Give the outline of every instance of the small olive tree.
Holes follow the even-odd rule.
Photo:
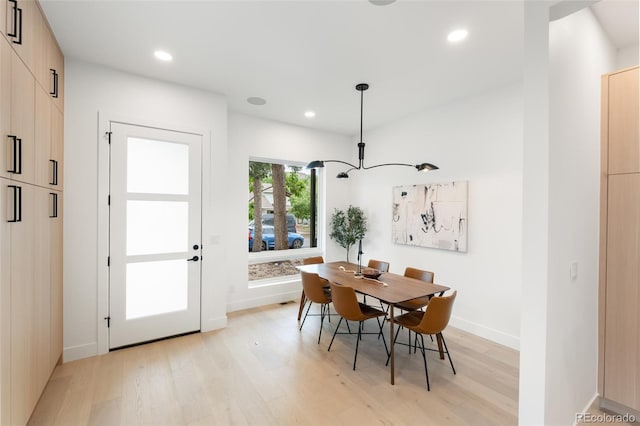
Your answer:
[[[339,245],[347,250],[347,262],[349,262],[349,253],[350,249],[356,242],[364,237],[367,230],[367,221],[363,211],[360,207],[349,206],[346,212],[342,210],[336,209],[331,217],[330,224],[330,238],[336,241]]]

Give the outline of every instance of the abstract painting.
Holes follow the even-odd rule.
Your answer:
[[[467,216],[468,182],[463,180],[455,182],[400,186],[393,187],[392,238],[393,243],[442,249],[463,252],[467,252]]]

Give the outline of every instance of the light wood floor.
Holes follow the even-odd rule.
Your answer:
[[[431,392],[427,392],[421,354],[409,354],[406,347],[396,346],[396,385],[391,387],[382,341],[371,335],[364,336],[360,344],[357,371],[352,370],[355,341],[354,335],[338,335],[330,353],[327,349],[337,317],[325,325],[320,345],[316,344],[320,317],[309,317],[302,331],[298,331],[297,303],[274,305],[229,314],[228,327],[223,330],[195,334],[113,352],[105,355],[63,364],[56,369],[30,421],[30,425],[323,425],[505,425],[517,423],[518,403],[518,352],[450,327],[444,332],[457,372],[454,376],[447,360],[441,361],[435,351],[428,354]],[[372,331],[374,323],[366,327]]]

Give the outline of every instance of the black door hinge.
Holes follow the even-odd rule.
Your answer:
[[[110,328],[110,322],[111,318],[112,317],[108,316],[104,318],[107,322],[107,327]]]
[[[108,256],[107,262],[107,266],[110,267],[110,256]]]
[[[110,207],[110,195],[108,195],[108,204]]]
[[[112,132],[110,131],[108,132],[106,132],[106,134],[108,138],[108,143],[110,146],[111,142],[111,138]]]

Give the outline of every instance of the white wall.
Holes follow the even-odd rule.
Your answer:
[[[224,182],[227,152],[227,122],[225,97],[219,95],[130,75],[66,58],[65,89],[65,175],[64,284],[64,361],[98,354],[98,335],[106,336],[105,322],[97,320],[103,314],[104,306],[99,306],[98,285],[99,275],[104,269],[106,258],[98,258],[98,252],[104,252],[105,248],[98,245],[99,228],[98,223],[99,210],[104,208],[104,199],[98,200],[98,169],[104,165],[105,158],[99,158],[99,144],[105,144],[103,135],[106,130],[99,125],[98,112],[104,117],[126,118],[144,124],[155,124],[177,129],[199,130],[204,133],[203,191],[204,197],[203,242],[207,255],[203,264],[203,328],[223,327],[226,322],[224,296],[227,284],[224,272],[210,273],[214,270],[224,270],[226,252],[224,245],[227,239],[226,219],[229,215],[228,210],[219,208],[218,200],[225,200],[226,188],[219,183]],[[210,244],[217,239],[219,244]]]
[[[226,200],[231,211],[237,213],[228,219],[231,238],[228,248],[233,255],[228,255],[227,262],[229,283],[226,308],[230,311],[299,298],[300,293],[300,282],[294,282],[249,288],[247,273],[248,256],[246,239],[248,218],[247,205],[247,188],[248,165],[250,159],[273,160],[304,163],[318,159],[345,159],[349,154],[350,141],[348,137],[327,132],[323,132],[231,112],[228,121],[229,141],[228,174],[226,181],[228,196]],[[344,182],[333,178],[336,173],[332,168],[319,169],[319,180],[325,199],[327,211],[331,212],[335,208],[343,208],[348,199],[349,186]],[[338,247],[328,239],[324,228],[320,225],[319,246],[324,239],[326,245],[325,260],[329,261],[339,259]],[[324,212],[320,211],[318,223],[323,224]]]
[[[203,230],[202,331],[226,326],[226,311],[299,298],[299,282],[248,289],[246,236],[247,228],[247,180],[249,158],[278,159],[305,163],[314,159],[342,158],[348,156],[351,142],[348,137],[235,114],[227,117],[226,99],[221,95],[131,75],[67,58],[66,66],[65,129],[65,264],[64,336],[65,361],[91,356],[106,350],[107,331],[101,318],[107,315],[106,270],[106,199],[98,199],[100,191],[105,192],[106,143],[103,137],[109,119],[130,120],[137,123],[204,133],[203,166]],[[319,180],[324,184],[327,207],[331,210],[335,207],[343,208],[348,198],[349,186],[332,178],[325,184],[324,176],[335,174],[329,166],[327,173],[319,171]],[[329,260],[338,258],[338,246],[328,241],[325,256]]]
[[[550,83],[549,220],[549,295],[547,303],[547,351],[545,424],[568,424],[575,420],[575,413],[580,412],[596,393],[597,376],[598,328],[598,263],[599,223],[601,74],[616,70],[616,51],[589,8],[583,10],[549,24]],[[573,282],[570,278],[570,265],[574,262],[578,263],[578,277]]]
[[[638,65],[639,63],[639,47],[637,43],[636,45],[630,46],[623,48],[617,50],[616,69],[622,69]]]
[[[366,146],[365,164],[370,165],[387,162],[433,163],[439,166],[440,170],[420,174],[413,168],[389,167],[351,173],[353,204],[363,208],[369,220],[369,229],[363,242],[364,260],[374,258],[391,262],[391,272],[402,274],[407,266],[435,271],[436,282],[458,290],[451,324],[479,335],[515,348],[519,347],[520,296],[521,284],[522,172],[522,119],[521,86],[516,84],[413,115],[405,119],[364,134]],[[468,239],[468,253],[463,253],[391,243],[392,186],[469,180]]]

